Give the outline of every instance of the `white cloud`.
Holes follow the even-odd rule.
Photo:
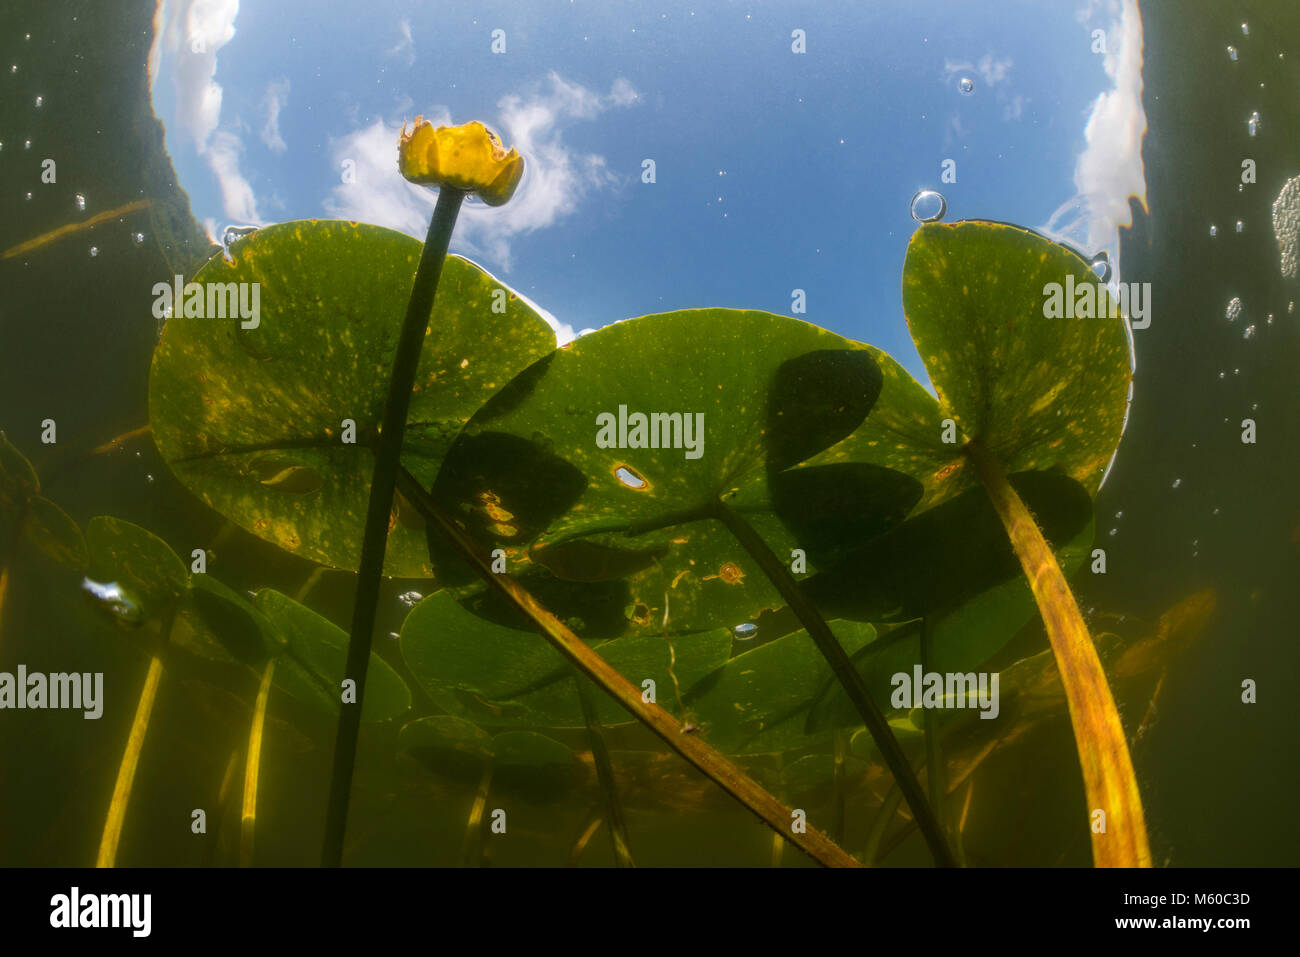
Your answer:
[[[1075,195],[1055,211],[1042,231],[1071,243],[1089,253],[1105,250],[1111,253],[1111,263],[1116,263],[1117,229],[1131,224],[1130,196],[1138,199],[1146,207],[1145,180],[1141,154],[1142,140],[1147,128],[1142,101],[1142,28],[1136,0],[1092,0],[1078,17],[1085,27],[1095,13],[1104,7],[1110,17],[1104,68],[1114,87],[1101,93],[1092,104],[1084,131],[1086,146],[1077,159],[1074,177]]]
[[[251,225],[263,223],[257,211],[256,199],[252,187],[240,171],[239,160],[243,150],[242,140],[237,134],[227,130],[219,130],[210,137],[208,148],[204,156],[218,181],[223,201],[223,211],[234,223]]]
[[[261,135],[263,143],[273,152],[278,154],[286,151],[287,147],[279,128],[279,117],[288,99],[290,84],[289,79],[286,78],[269,83],[263,98],[263,106],[266,116]]]
[[[223,97],[222,87],[216,80],[218,51],[234,38],[240,0],[162,0],[154,15],[155,36],[148,60],[152,86],[165,73],[171,76],[175,105],[164,126],[178,132],[215,175],[222,198],[224,214],[238,224],[261,224],[254,190],[239,168],[244,146],[239,123],[220,125]],[[262,135],[270,148],[285,148],[278,131],[278,113],[289,88],[286,80],[282,96],[272,105],[268,88],[268,121]],[[209,220],[205,220],[210,237],[216,238],[216,232]],[[179,150],[182,144],[169,141],[168,149]]]
[[[156,82],[162,57],[169,59],[176,98],[175,120],[190,136],[197,150],[202,151],[219,120],[222,100],[222,88],[215,80],[217,51],[234,37],[239,0],[165,0],[155,14],[155,40],[149,56],[151,82]]]
[[[410,20],[406,18],[402,18],[399,23],[401,38],[395,46],[386,51],[387,55],[401,58],[408,67],[414,63],[415,59],[414,44]]]
[[[499,209],[472,204],[462,209],[453,246],[471,256],[481,256],[508,273],[511,265],[511,242],[514,238],[549,226],[573,212],[586,194],[614,186],[618,181],[601,155],[577,152],[564,143],[563,131],[574,122],[593,119],[609,109],[630,106],[639,96],[625,79],[615,80],[608,94],[601,94],[551,73],[546,81],[525,93],[508,95],[499,100],[500,122],[497,127],[505,144],[517,148],[525,158],[525,175],[513,200]],[[330,215],[378,223],[424,238],[436,194],[432,190],[407,183],[397,171],[396,150],[400,126],[380,121],[347,135],[331,145],[337,169],[348,158],[355,162],[356,182],[336,185],[323,204]],[[437,126],[452,123],[445,107],[426,117]]]

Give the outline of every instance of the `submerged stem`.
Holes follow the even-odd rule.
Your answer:
[[[723,502],[718,500],[712,515],[724,523],[779,592],[815,643],[861,717],[885,760],[924,835],[937,866],[954,866],[954,861],[943,832],[908,761],[882,714],[871,698],[864,680],[817,609],[805,596],[790,572],[751,525],[738,513]]]
[[[1078,606],[1053,553],[1027,507],[1010,484],[998,463],[975,441],[965,448],[1002,522],[1037,602],[1064,685],[1082,771],[1090,816],[1101,810],[1105,816],[1103,834],[1092,828],[1093,863],[1100,867],[1150,867],[1151,859],[1142,805],[1125,736],[1109,686]]]
[[[355,682],[355,704],[341,706],[336,739],[322,859],[324,866],[339,866],[341,862],[367,670],[372,643],[388,530],[411,392],[450,239],[465,193],[445,186],[440,190],[395,351],[370,491],[353,614],[345,676]]]
[[[401,468],[399,475],[402,493],[440,535],[466,559],[483,580],[532,620],[550,644],[670,747],[777,831],[825,866],[859,867],[857,860],[816,829],[808,826],[806,833],[791,832],[792,811],[703,740],[683,730],[680,722],[657,705],[643,701],[641,691],[596,653],[507,574],[495,574],[480,549],[434,501],[429,494],[409,472]]]
[[[925,739],[927,780],[930,801],[936,817],[947,835],[952,833],[945,808],[946,769],[942,756],[937,715],[932,708],[923,708],[923,730]],[[920,661],[923,675],[930,673],[933,663],[933,632],[930,618],[922,618],[920,642]],[[959,861],[962,853],[959,837],[954,842]]]
[[[462,845],[462,860],[465,866],[482,866],[484,857],[482,824],[483,816],[490,791],[493,768],[492,760],[490,758],[485,764],[469,813]]]
[[[618,797],[610,756],[604,740],[595,705],[584,677],[575,669],[575,682],[583,713],[599,784],[604,801],[606,818],[615,860],[618,867],[635,867],[626,830],[626,824]]]
[[[138,764],[145,739],[163,670],[162,647],[152,658],[140,696],[124,753],[121,760],[96,862],[96,867],[111,868],[115,866],[116,854]],[[163,623],[162,646],[168,641],[175,612],[170,612]]]
[[[268,660],[263,672],[252,719],[245,761],[245,772],[241,820],[240,855],[240,867],[251,867],[253,863],[257,795],[261,753],[266,713],[275,666],[275,658]]]
[[[903,798],[903,794],[896,781],[891,787],[871,825],[864,851],[864,864],[868,867],[874,866],[879,856],[881,844],[891,822]]]

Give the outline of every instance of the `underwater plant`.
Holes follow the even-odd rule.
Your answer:
[[[937,394],[930,393],[885,352],[799,320],[751,310],[694,309],[617,322],[559,349],[544,319],[505,283],[447,250],[458,209],[471,192],[493,206],[510,201],[524,164],[479,124],[437,129],[419,122],[399,143],[399,166],[409,180],[440,188],[426,243],[380,227],[341,221],[286,222],[239,237],[186,283],[156,347],[149,380],[150,434],[175,477],[232,524],[313,564],[357,572],[351,632],[269,587],[245,597],[184,564],[166,544],[133,524],[100,516],[87,527],[88,581],[121,597],[150,637],[150,663],[111,802],[99,862],[112,865],[166,657],[182,653],[238,670],[252,698],[244,758],[239,862],[252,865],[262,749],[275,688],[338,718],[322,862],[341,864],[360,723],[405,719],[396,746],[430,772],[473,784],[461,860],[481,863],[488,794],[592,794],[590,808],[567,852],[574,860],[604,826],[616,864],[635,863],[625,810],[672,776],[649,752],[621,748],[629,729],[645,728],[774,830],[773,859],[789,841],[825,865],[876,864],[909,830],[920,830],[937,864],[964,863],[963,821],[949,801],[980,763],[956,745],[961,724],[891,699],[899,672],[968,672],[994,656],[1037,611],[1044,623],[1076,738],[1089,808],[1104,810],[1110,827],[1092,837],[1096,865],[1149,865],[1143,817],[1124,736],[1100,661],[1066,581],[1092,546],[1092,501],[1121,438],[1132,377],[1124,318],[1070,321],[1044,317],[1045,284],[1096,276],[1074,251],[1016,226],[982,221],[923,225],[911,239],[903,272],[904,314]],[[382,576],[424,582],[400,629],[401,675],[371,650]],[[185,309],[191,291],[257,282],[265,305],[255,323]],[[5,516],[22,531],[42,506],[34,471],[18,465],[6,451]],[[858,857],[843,846],[865,808],[876,807]],[[814,793],[831,795],[814,828],[802,808]]]

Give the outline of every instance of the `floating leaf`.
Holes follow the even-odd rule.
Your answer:
[[[909,245],[903,273],[903,303],[908,326],[946,413],[954,417],[963,439],[978,439],[1007,473],[1059,468],[1094,495],[1119,443],[1126,416],[1132,373],[1130,345],[1124,322],[1116,318],[1046,318],[1045,309],[1054,283],[1062,293],[1086,290],[1096,298],[1099,283],[1088,262],[1069,249],[1017,226],[988,222],[930,223],[917,229]]]
[[[395,345],[422,245],[415,239],[387,229],[338,221],[297,221],[259,229],[234,247],[234,263],[217,256],[198,273],[194,290],[214,299],[231,283],[244,284],[245,305],[252,306],[251,284],[259,284],[257,325],[226,307],[223,318],[187,316],[185,301],[176,304],[155,353],[150,380],[150,420],[160,453],[180,480],[202,500],[245,529],[285,549],[322,564],[351,569],[357,567],[376,444]],[[402,463],[427,486],[463,423],[518,372],[554,348],[554,334],[539,315],[495,278],[463,258],[447,257],[421,358],[405,433]],[[396,520],[388,541],[386,574],[424,578],[430,571],[423,528]],[[355,421],[355,444],[342,443],[344,419]]]
[[[632,607],[645,610],[629,619],[630,632],[662,632],[666,612],[670,631],[687,632],[734,625],[784,603],[729,532],[707,513],[722,499],[754,525],[780,555],[804,547],[812,565],[835,558],[853,535],[872,537],[903,518],[920,499],[933,462],[897,439],[849,462],[843,457],[803,470],[788,468],[869,426],[878,409],[893,428],[938,432],[938,403],[881,351],[794,319],[752,311],[702,309],[630,319],[585,336],[529,369],[472,419],[440,471],[434,494],[484,546],[519,551],[530,544],[532,559],[584,580],[626,576]],[[578,541],[588,549],[576,572],[564,565]]]

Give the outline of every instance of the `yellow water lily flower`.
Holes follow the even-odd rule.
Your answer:
[[[503,205],[512,197],[523,174],[524,159],[515,149],[505,150],[498,138],[480,122],[472,121],[458,127],[441,126],[437,128],[417,115],[413,131],[408,132],[404,123],[399,142],[399,168],[404,178],[411,182],[423,185],[452,187],[477,194],[486,203],[493,206]]]

